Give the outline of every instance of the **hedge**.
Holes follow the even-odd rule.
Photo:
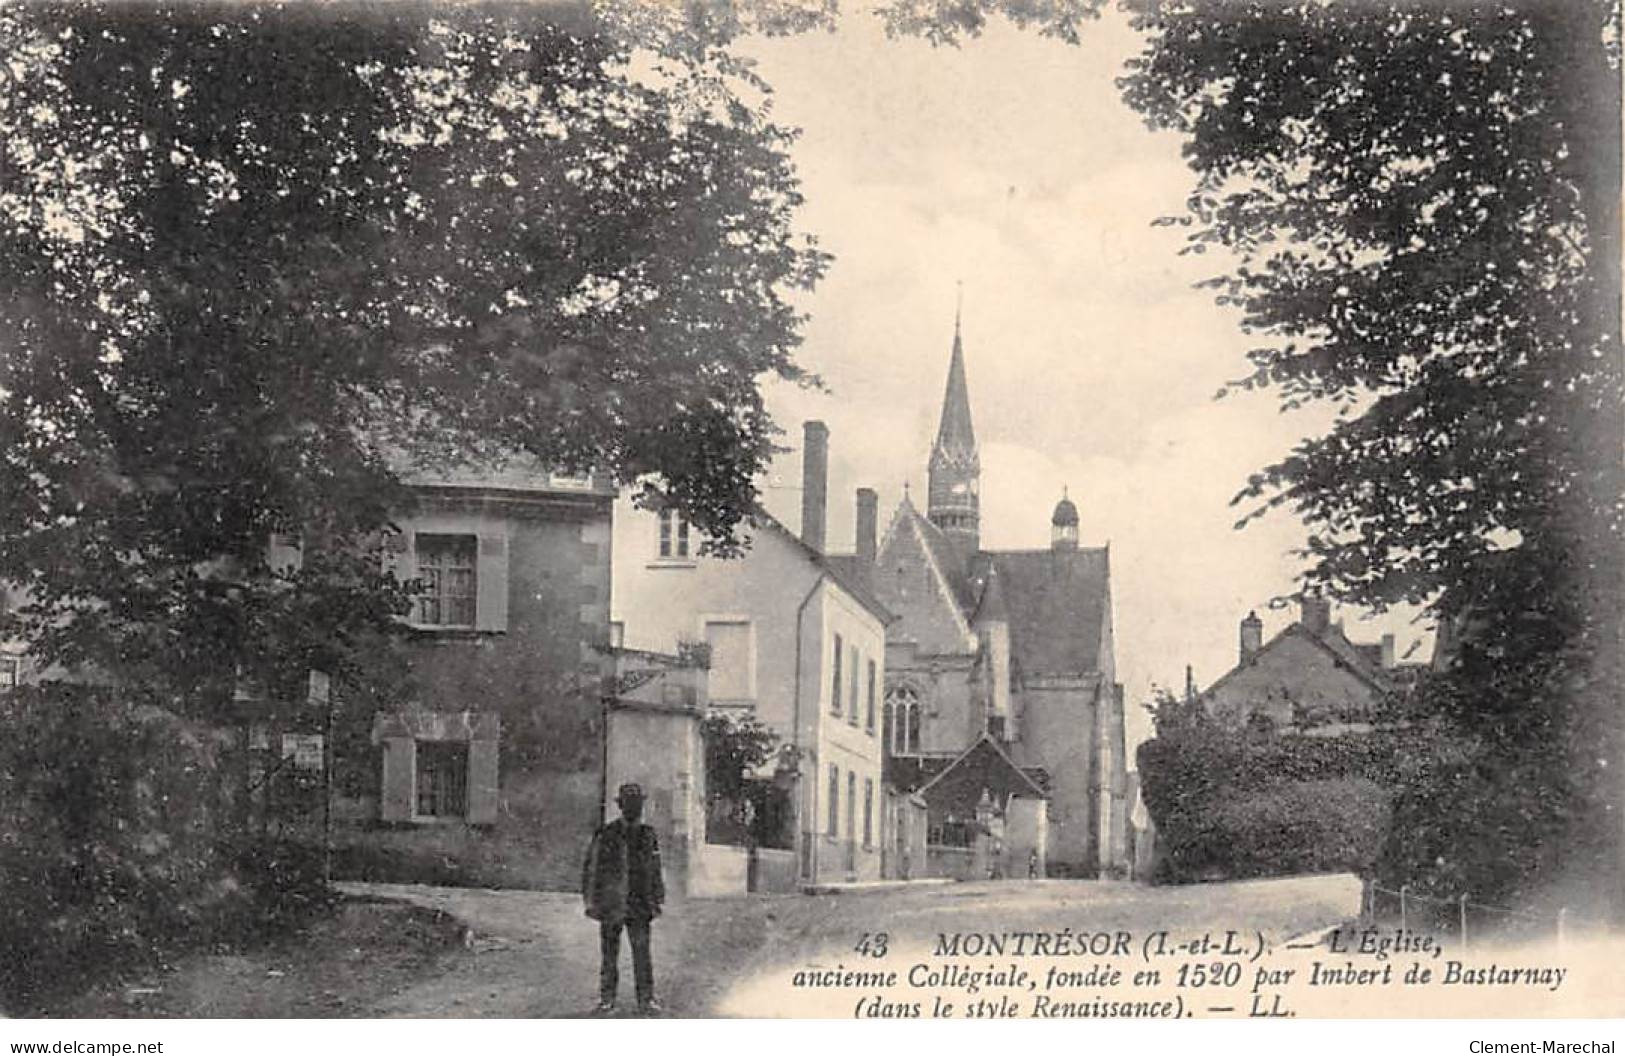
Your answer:
[[[227,737],[161,709],[129,702],[110,691],[58,685],[19,688],[0,696],[0,949],[0,1005],[14,1012],[26,1011],[55,992],[131,966],[159,963],[170,953],[191,944],[242,938],[311,892],[309,863],[293,860],[275,846],[233,842],[233,783],[221,761]]]
[[[1392,816],[1389,793],[1405,756],[1402,731],[1386,731],[1321,738],[1279,736],[1201,722],[1182,725],[1141,746],[1138,755],[1144,800],[1157,826],[1159,855],[1156,878],[1167,883],[1349,870],[1370,875],[1382,852]]]

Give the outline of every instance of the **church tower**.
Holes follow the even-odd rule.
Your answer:
[[[955,331],[939,430],[929,460],[927,518],[955,543],[961,558],[966,561],[979,550],[979,461],[972,423],[960,327],[960,313],[956,308]]]

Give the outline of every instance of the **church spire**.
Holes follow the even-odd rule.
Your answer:
[[[976,453],[976,444],[972,422],[965,368],[961,327],[962,306],[956,305],[954,334],[948,375],[936,444],[936,448],[950,450],[960,454],[967,453],[974,461]]]
[[[929,464],[928,518],[956,543],[962,558],[967,559],[979,549],[979,460],[971,415],[961,327],[962,309],[956,305],[955,330],[939,428]]]

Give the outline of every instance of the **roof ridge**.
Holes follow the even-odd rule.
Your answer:
[[[1042,798],[1046,799],[1050,798],[1050,794],[1033,780],[1020,765],[1019,766],[985,728],[973,742],[916,791],[923,795],[930,788],[961,763],[985,741],[1009,767],[1019,775],[1026,784]]]

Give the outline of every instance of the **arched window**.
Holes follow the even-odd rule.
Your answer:
[[[910,685],[903,684],[892,687],[886,694],[885,707],[886,736],[893,755],[918,754],[921,749],[921,710],[918,692]]]

